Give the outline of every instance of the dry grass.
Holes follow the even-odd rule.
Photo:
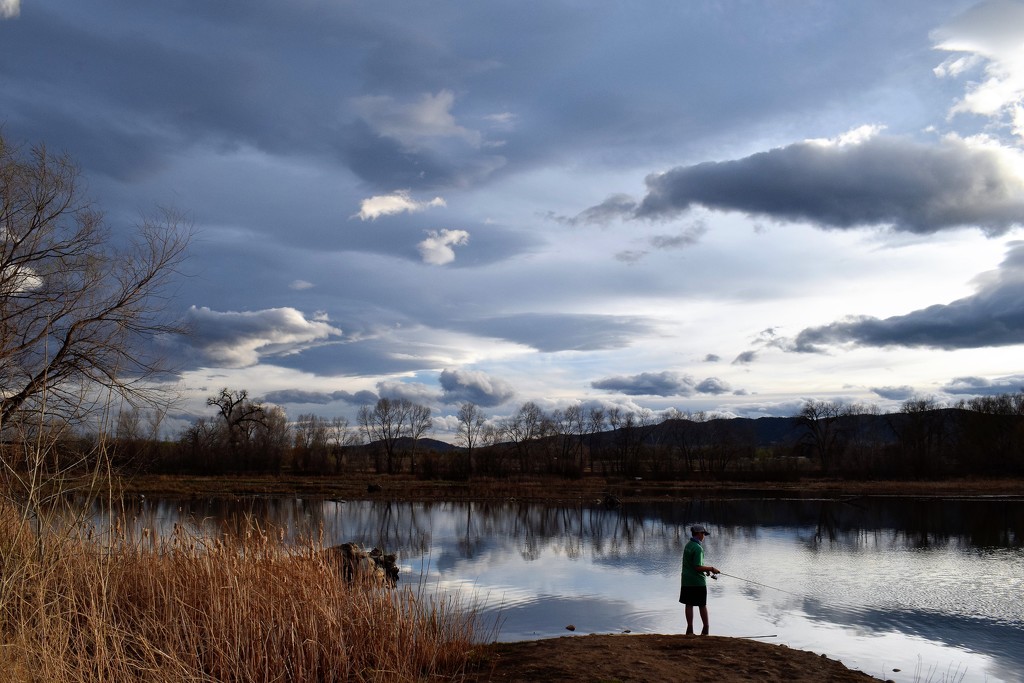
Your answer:
[[[9,507],[0,510],[0,680],[63,683],[83,681],[325,682],[330,681],[460,681],[477,636],[472,610],[463,610],[456,599],[432,599],[407,587],[390,591],[375,585],[347,584],[335,568],[323,560],[316,541],[301,547],[287,546],[275,535],[253,527],[241,538],[201,538],[178,528],[170,539],[155,539],[145,533],[137,540],[116,529],[101,539],[93,531],[51,530],[40,539]]]

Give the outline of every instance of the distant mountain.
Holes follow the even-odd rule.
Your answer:
[[[650,444],[668,443],[682,432],[687,438],[699,443],[711,443],[719,439],[741,439],[755,442],[757,448],[767,448],[793,446],[808,438],[808,429],[797,416],[785,417],[737,418],[719,418],[703,421],[694,421],[682,419],[668,420],[641,428],[639,433],[646,433],[644,442]],[[952,408],[942,408],[915,414],[898,413],[882,414],[866,414],[843,416],[835,419],[834,430],[847,435],[856,434],[877,443],[892,443],[898,440],[898,435],[914,421],[926,421],[934,425],[941,424],[946,431],[956,429],[957,418],[964,410]],[[443,453],[465,450],[460,446],[430,438],[420,438],[416,450]],[[600,445],[613,441],[621,430],[609,430],[586,437],[589,443]],[[403,438],[397,442],[402,451],[411,450],[413,439]]]

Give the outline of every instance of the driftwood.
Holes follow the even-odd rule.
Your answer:
[[[347,582],[366,581],[378,583],[387,587],[393,587],[397,584],[399,577],[399,569],[396,562],[396,554],[386,554],[380,549],[376,547],[369,551],[364,550],[358,543],[345,543],[340,545],[328,547],[324,551],[326,560],[337,567]]]

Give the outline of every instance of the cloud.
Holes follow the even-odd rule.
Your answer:
[[[431,140],[442,138],[458,138],[477,148],[481,141],[481,133],[459,126],[451,112],[456,97],[450,90],[443,90],[435,94],[425,93],[412,102],[400,102],[389,96],[360,96],[352,99],[352,105],[357,114],[380,135],[397,140],[404,146],[414,150]]]
[[[452,247],[468,244],[470,234],[464,230],[444,229],[439,231],[428,231],[428,237],[417,245],[424,263],[432,265],[444,265],[454,261],[455,255]]]
[[[411,198],[409,190],[399,190],[391,194],[372,196],[361,201],[360,211],[351,217],[357,217],[364,221],[369,220],[374,220],[381,216],[392,215],[405,212],[410,213],[420,212],[433,207],[442,207],[446,206],[445,200],[439,196],[427,201],[417,201]]]
[[[951,394],[982,395],[997,395],[1007,393],[1016,393],[1024,391],[1024,375],[1015,375],[997,379],[993,381],[985,378],[972,376],[955,378],[941,388],[945,392]]]
[[[978,278],[979,287],[975,294],[946,304],[938,304],[906,314],[883,319],[867,316],[854,316],[819,327],[805,328],[797,336],[791,350],[806,352],[820,352],[823,345],[840,344],[874,347],[896,346],[946,349],[996,347],[1024,344],[1024,241],[1013,241],[999,268]]]
[[[708,378],[698,384],[692,377],[672,372],[664,371],[657,373],[642,373],[630,376],[616,376],[594,381],[590,385],[596,389],[638,396],[643,395],[664,396],[690,396],[696,393],[709,394],[721,394],[731,390],[728,384],[716,378]]]
[[[300,279],[292,281],[288,286],[290,289],[298,291],[309,289],[314,287],[313,283],[303,280]]]
[[[511,316],[488,318],[461,324],[463,328],[476,334],[499,338],[523,344],[544,352],[571,351],[586,351],[627,347],[635,339],[651,333],[652,325],[646,320],[640,317],[587,314],[564,314],[526,313]]]
[[[614,258],[618,261],[631,265],[639,262],[649,253],[645,251],[624,250],[615,254]]]
[[[883,399],[904,401],[913,398],[917,393],[913,387],[906,385],[901,386],[872,387],[871,391]]]
[[[384,380],[377,383],[378,394],[383,398],[398,399],[405,399],[421,405],[430,405],[438,401],[438,393],[427,385],[422,383]]]
[[[696,221],[693,225],[675,234],[664,234],[651,236],[649,241],[652,246],[658,249],[677,249],[684,248],[696,245],[700,239],[707,231],[707,225],[702,221]]]
[[[749,364],[755,361],[757,356],[757,352],[753,350],[748,350],[737,355],[731,363],[735,365],[740,365]]]
[[[442,389],[442,402],[449,404],[457,404],[465,402],[471,402],[482,407],[491,407],[499,405],[511,399],[515,394],[513,387],[508,383],[502,380],[490,377],[485,373],[477,371],[453,370],[444,369],[441,373],[439,379]]]
[[[366,390],[359,391],[353,394],[347,391],[322,392],[294,389],[269,392],[263,395],[263,400],[270,403],[279,404],[303,404],[324,405],[339,401],[354,405],[365,405],[374,404],[378,399],[377,395],[373,392]]]
[[[1024,222],[1024,180],[1020,153],[1007,148],[949,137],[932,146],[900,138],[862,135],[829,141],[805,141],[735,160],[680,167],[646,177],[647,194],[635,209],[627,202],[606,203],[580,213],[577,219],[593,214],[608,219],[608,213],[617,209],[623,218],[671,219],[697,205],[719,211],[734,211],[784,221],[806,221],[823,228],[844,229],[873,226],[923,234],[959,227],[977,227],[994,236]]]
[[[981,115],[1006,122],[1017,136],[1024,137],[1024,51],[1020,48],[1024,41],[1024,3],[1005,0],[996,0],[977,4],[932,34],[936,49],[957,53],[944,61],[934,72],[941,77],[958,77],[970,71],[981,70],[983,78],[969,82],[965,95],[952,107],[951,115],[964,113]]]
[[[0,0],[0,19],[14,18],[20,15],[20,0]]]
[[[732,389],[728,383],[714,377],[710,377],[697,384],[696,389],[698,393],[716,395],[730,392]]]
[[[218,312],[205,307],[192,307],[188,310],[185,322],[190,332],[185,342],[199,353],[203,363],[214,366],[240,368],[253,366],[270,357],[295,354],[307,348],[323,344],[333,336],[341,335],[342,331],[323,320],[309,320],[299,311],[293,308],[276,308],[250,312]]]
[[[616,220],[620,220],[632,214],[637,209],[637,203],[634,198],[626,194],[614,194],[600,204],[589,208],[572,217],[558,216],[550,213],[548,217],[561,223],[572,226],[583,225],[606,225]]]

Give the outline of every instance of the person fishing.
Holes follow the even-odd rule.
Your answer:
[[[693,617],[694,607],[698,608],[702,623],[701,635],[709,635],[709,619],[707,605],[707,590],[706,577],[722,573],[713,566],[704,564],[704,555],[703,540],[710,533],[705,526],[698,524],[690,528],[691,538],[684,548],[682,561],[681,585],[679,602],[685,605],[686,635],[693,635]]]

